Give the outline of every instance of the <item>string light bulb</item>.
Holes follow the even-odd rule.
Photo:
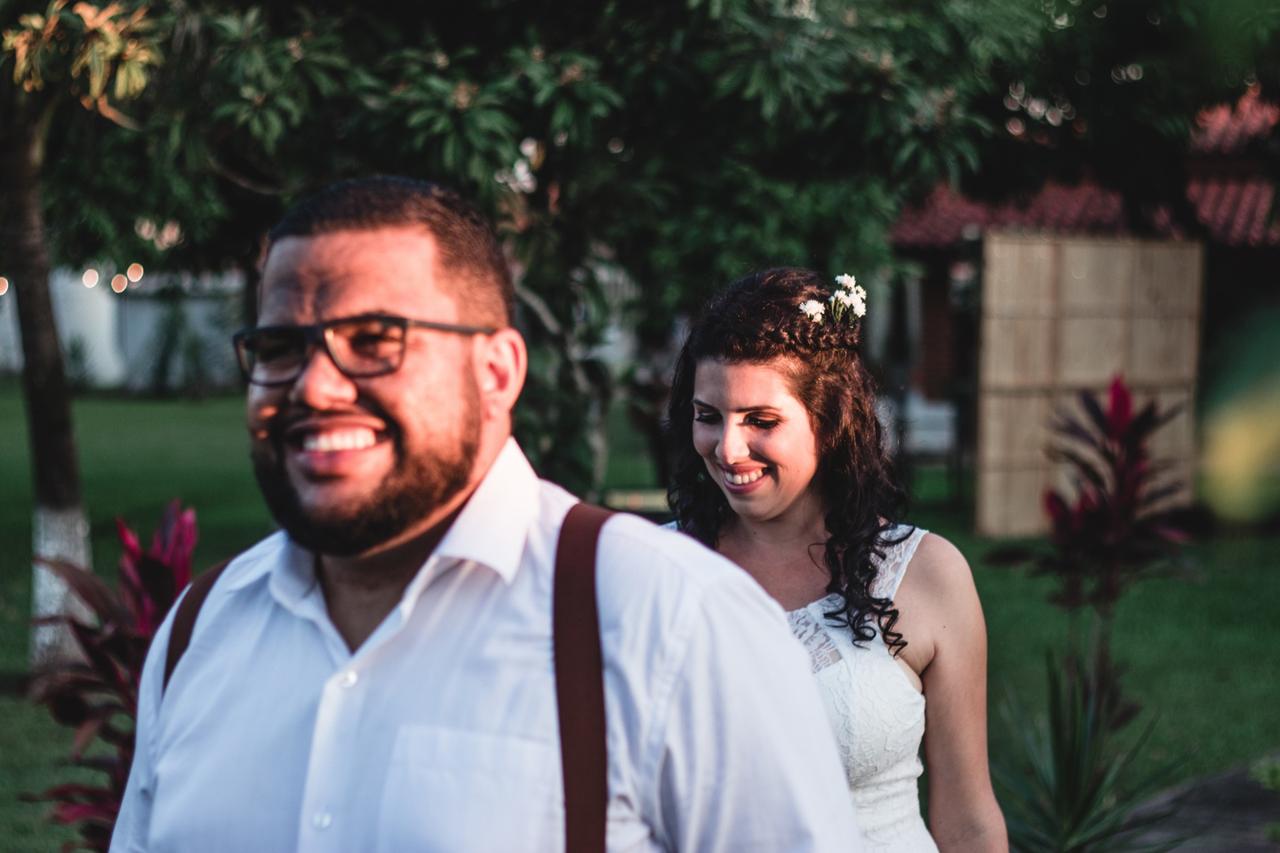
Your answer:
[[[93,288],[99,283],[99,274],[97,270],[90,268],[91,269],[86,269],[82,275],[82,282],[86,288]]]
[[[142,265],[136,262],[129,265],[126,271],[126,276],[130,282],[137,283],[143,277],[144,269]]]
[[[113,291],[118,294],[124,292],[128,285],[128,281],[125,275],[121,274],[116,274],[111,280],[110,286]]]

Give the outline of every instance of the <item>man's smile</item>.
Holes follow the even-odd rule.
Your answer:
[[[296,473],[306,478],[319,477],[326,478],[366,472],[365,465],[391,447],[391,431],[385,421],[367,416],[341,415],[337,416],[311,416],[293,422],[282,431],[281,442]]]
[[[374,430],[367,428],[349,428],[305,433],[302,437],[302,450],[310,452],[328,452],[366,449],[373,446],[378,440]]]

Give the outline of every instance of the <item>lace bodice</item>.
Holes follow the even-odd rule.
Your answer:
[[[872,851],[937,851],[919,812],[917,781],[923,769],[919,754],[925,726],[925,698],[891,654],[878,630],[873,639],[854,646],[851,630],[824,615],[838,609],[839,595],[832,595],[787,614],[794,634],[806,646],[835,735],[857,814]],[[879,597],[893,598],[925,531],[916,528],[900,542],[889,547],[880,563],[872,591]],[[899,527],[890,536],[895,539],[909,529]]]

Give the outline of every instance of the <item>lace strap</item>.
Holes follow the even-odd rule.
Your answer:
[[[878,566],[876,582],[876,595],[891,600],[895,597],[905,575],[907,568],[926,532],[923,528],[916,527],[901,541],[887,547],[883,558]],[[891,539],[902,536],[905,526],[899,525],[890,532]]]

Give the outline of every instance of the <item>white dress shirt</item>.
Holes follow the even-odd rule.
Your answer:
[[[350,652],[329,619],[310,554],[278,532],[235,559],[207,597],[190,643],[161,700],[161,678],[172,613],[150,648],[139,695],[136,756],[112,844],[112,851],[562,851],[564,844],[563,798],[551,632],[552,566],[560,525],[575,499],[557,486],[539,480],[513,440],[508,444],[397,606],[356,652]],[[609,786],[608,845],[610,851],[847,851],[861,848],[835,745],[802,648],[792,639],[782,611],[745,572],[690,539],[631,516],[615,516],[604,527],[598,559],[598,593],[605,672]]]

